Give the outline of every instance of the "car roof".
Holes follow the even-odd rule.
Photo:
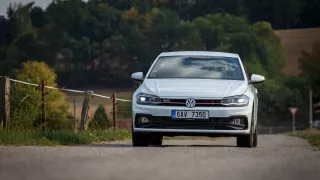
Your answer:
[[[160,56],[194,56],[198,55],[205,56],[214,56],[231,57],[238,58],[238,54],[232,53],[222,52],[206,51],[177,51],[173,52],[164,52],[159,55]]]

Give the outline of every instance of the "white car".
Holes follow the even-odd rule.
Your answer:
[[[227,136],[233,136],[237,137],[237,147],[253,147],[257,146],[258,137],[257,124],[257,115],[258,103],[257,90],[252,84],[262,82],[266,79],[262,76],[254,74],[248,77],[242,62],[238,54],[217,52],[197,51],[182,51],[180,52],[169,52],[161,53],[152,64],[145,76],[142,72],[133,73],[131,77],[132,79],[141,83],[139,87],[133,95],[132,102],[132,140],[133,146],[147,146],[151,145],[158,146],[162,145],[163,136],[206,136],[210,137]]]

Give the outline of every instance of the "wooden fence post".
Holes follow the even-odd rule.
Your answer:
[[[45,130],[46,128],[46,97],[45,86],[45,82],[43,79],[41,82],[41,95],[42,99],[41,112],[41,119],[42,129]]]
[[[7,128],[10,118],[10,79],[7,77],[0,77],[0,114],[0,125],[2,122],[3,129]]]
[[[115,131],[117,128],[117,106],[116,93],[113,93],[112,96],[113,104],[112,102],[113,106],[113,110],[112,112],[113,118],[113,127]]]
[[[73,105],[74,111],[73,116],[74,114],[74,131],[76,134],[77,130],[77,126],[76,113],[76,105],[77,107],[76,102],[76,97],[74,97]]]
[[[85,97],[83,103],[81,115],[81,119],[80,130],[83,131],[87,130],[87,125],[88,113],[91,100],[93,96],[93,92],[91,91],[86,91],[85,93]]]

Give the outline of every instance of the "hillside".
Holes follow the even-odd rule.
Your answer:
[[[300,73],[298,60],[301,54],[302,49],[303,50],[310,51],[313,43],[317,41],[320,41],[320,28],[312,28],[308,29],[304,29],[284,30],[279,30],[275,31],[276,33],[281,39],[285,49],[286,57],[285,62],[286,60],[286,64],[283,70],[284,73],[290,75],[296,75]]]

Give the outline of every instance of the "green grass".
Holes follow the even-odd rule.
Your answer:
[[[298,131],[294,133],[289,133],[289,135],[294,136],[300,137],[308,140],[309,143],[314,147],[316,147],[320,149],[320,130],[306,130],[304,131]]]
[[[97,131],[93,131],[79,132],[75,133],[71,131],[32,131],[34,130],[26,131],[28,130],[17,131],[7,130],[9,131],[0,130],[0,145],[14,145],[21,146],[25,145],[48,146],[65,145],[88,144],[103,141],[107,141],[122,140],[131,137],[131,131],[125,130],[115,130],[117,131],[111,130]]]

